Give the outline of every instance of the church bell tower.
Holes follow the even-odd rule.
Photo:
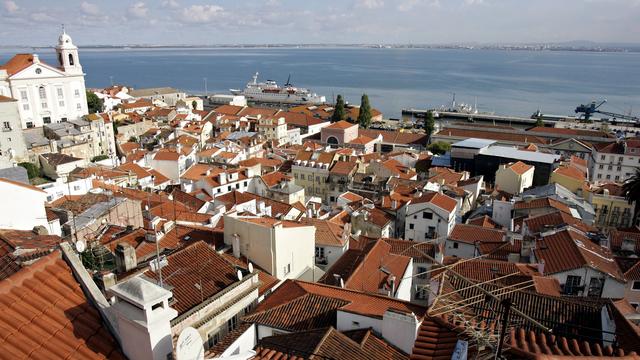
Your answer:
[[[56,47],[56,51],[58,56],[58,61],[60,66],[64,71],[65,73],[74,74],[82,74],[82,68],[79,61],[78,50],[77,46],[74,45],[70,36],[66,32],[63,25],[61,34],[58,39],[58,43]]]

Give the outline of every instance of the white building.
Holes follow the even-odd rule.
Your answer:
[[[24,161],[28,158],[26,145],[24,139],[21,128],[21,124],[17,101],[14,99],[0,95],[0,167],[7,167],[19,162]]]
[[[46,201],[47,193],[40,189],[31,185],[22,183],[16,181],[0,178],[0,197],[3,203],[0,207],[0,228],[6,229],[25,230],[30,230],[37,226],[43,226],[49,230],[49,224],[44,206]]]
[[[87,103],[85,89],[84,74],[79,60],[78,49],[73,43],[71,37],[63,31],[58,40],[56,50],[58,57],[58,64],[52,65],[41,62],[37,54],[17,54],[6,63],[0,67],[0,95],[11,97],[18,100],[22,128],[40,127],[46,124],[78,119],[87,114]]]
[[[248,217],[239,217],[224,215],[224,243],[233,246],[234,255],[238,257],[242,255],[273,276],[281,280],[288,279],[295,279],[303,276],[306,272],[313,271],[315,263],[315,227],[289,221],[270,218]]]
[[[590,164],[591,167],[589,172],[594,183],[615,181],[616,182],[621,182],[627,179],[634,174],[636,169],[640,166],[640,138],[634,138],[632,139],[622,140],[615,142],[594,144]]]
[[[513,163],[500,165],[495,176],[495,185],[497,189],[502,190],[514,195],[517,195],[521,193],[527,188],[532,187],[535,167],[519,161]]]
[[[435,192],[428,192],[427,194],[411,200],[407,207],[407,211],[405,221],[405,238],[409,240],[423,242],[438,237],[448,236],[452,231],[456,221],[457,201],[445,195]]]

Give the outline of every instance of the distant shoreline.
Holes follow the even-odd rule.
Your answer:
[[[365,49],[434,49],[479,50],[516,51],[560,51],[583,52],[616,53],[636,53],[640,52],[640,45],[616,46],[595,45],[589,46],[542,44],[520,45],[427,45],[405,44],[384,44],[380,45],[372,44],[229,44],[207,45],[137,45],[79,45],[80,48],[87,50],[152,50],[156,49],[160,50],[165,49],[273,49],[284,48],[288,49],[297,48],[342,48]],[[36,46],[6,45],[0,47],[0,49],[51,49],[51,46]]]

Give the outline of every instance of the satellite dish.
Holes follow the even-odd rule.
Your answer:
[[[252,263],[249,262],[248,267],[248,271],[251,273],[253,273],[254,268],[253,267]]]
[[[240,282],[243,278],[242,272],[239,270],[238,269],[237,274],[238,279]]]
[[[85,251],[86,249],[86,244],[84,241],[80,240],[78,240],[77,242],[76,240],[75,246],[78,253],[81,253]]]
[[[179,335],[176,345],[176,356],[177,360],[204,360],[204,350],[202,338],[197,330],[192,327],[187,327]]]

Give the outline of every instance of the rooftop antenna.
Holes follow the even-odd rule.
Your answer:
[[[66,34],[65,28],[65,24],[63,23],[62,22],[61,27],[63,34]]]

